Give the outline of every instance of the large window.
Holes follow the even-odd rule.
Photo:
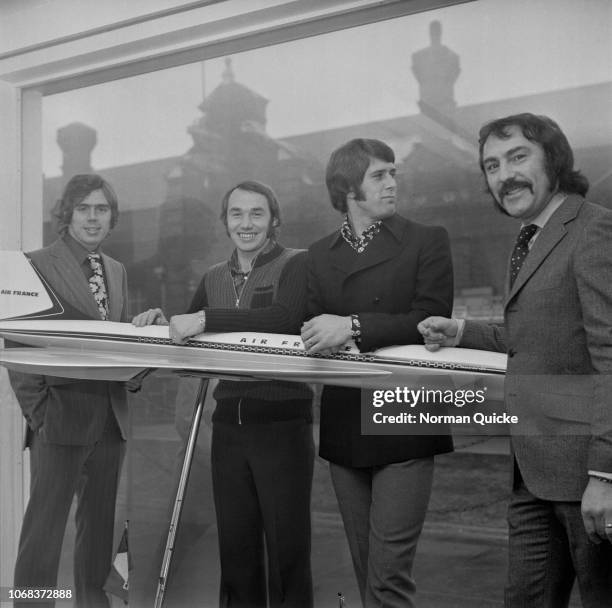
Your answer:
[[[268,182],[279,192],[283,209],[282,239],[291,246],[307,246],[312,238],[333,228],[339,220],[328,205],[322,171],[332,148],[355,136],[379,137],[393,146],[397,154],[400,180],[401,211],[417,220],[445,224],[452,237],[460,312],[472,316],[498,316],[497,295],[513,226],[492,210],[480,179],[476,159],[476,137],[479,126],[488,119],[522,110],[548,114],[559,122],[576,150],[577,163],[592,181],[591,199],[611,205],[610,157],[612,59],[609,46],[610,6],[606,1],[590,0],[588,10],[578,10],[576,2],[507,2],[486,0],[386,21],[50,96],[43,100],[45,220],[65,180],[75,172],[93,169],[107,176],[120,194],[122,218],[108,246],[130,269],[133,311],[160,303],[171,313],[184,310],[204,268],[226,256],[229,245],[217,216],[221,194],[230,185],[248,176]],[[53,227],[48,224],[44,239],[54,238]]]
[[[129,276],[132,314],[159,305],[170,315],[185,310],[205,268],[228,257],[231,249],[219,216],[221,195],[233,184],[249,177],[269,183],[280,196],[282,216],[281,242],[301,248],[338,226],[341,219],[329,204],[324,183],[324,168],[332,149],[354,137],[375,137],[390,143],[397,156],[401,213],[420,222],[444,225],[450,233],[454,259],[457,315],[493,320],[501,317],[502,277],[517,225],[496,212],[484,188],[477,162],[477,130],[488,119],[525,111],[548,115],[559,122],[574,148],[577,165],[591,181],[590,199],[612,208],[612,99],[611,9],[608,0],[517,0],[482,0],[253,50],[49,96],[43,99],[45,242],[56,238],[50,212],[64,184],[75,172],[96,171],[106,176],[118,192],[122,212],[119,222],[105,248],[127,266]],[[148,379],[145,389],[133,402],[133,433],[126,494],[134,536],[135,597],[153,594],[163,528],[176,475],[176,454],[187,429],[195,382],[161,374]],[[208,476],[208,428],[204,423],[185,516],[181,563],[174,592],[200,585],[212,602],[216,594],[216,571],[194,575],[203,555],[215,563],[214,521]],[[313,509],[322,521],[338,515],[322,461],[317,463]],[[315,526],[314,581],[321,572],[326,532]],[[332,605],[336,581],[318,587],[320,605]],[[352,588],[349,560],[341,533],[336,540]],[[474,510],[474,517],[501,519],[503,507],[496,513]],[[467,510],[462,502],[455,515],[460,522]]]

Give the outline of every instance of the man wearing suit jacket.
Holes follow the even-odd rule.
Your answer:
[[[31,476],[30,498],[22,526],[14,582],[16,588],[55,588],[64,532],[73,497],[77,496],[73,599],[79,607],[109,606],[103,587],[111,566],[116,494],[127,433],[127,405],[124,384],[119,382],[85,381],[11,372],[11,382],[28,424],[26,444],[30,448]],[[127,321],[127,273],[122,264],[100,252],[99,247],[119,218],[117,199],[110,185],[98,175],[75,175],[68,183],[56,209],[61,237],[49,246],[27,255],[61,301],[64,311],[63,318]]]
[[[452,310],[453,278],[448,235],[443,228],[419,225],[396,214],[396,190],[394,152],[379,140],[355,139],[333,152],[327,167],[326,180],[333,207],[346,214],[342,228],[310,246],[308,262],[308,313],[311,319],[302,326],[302,337],[309,352],[333,353],[353,338],[362,352],[394,344],[411,344],[423,342],[416,325],[429,315]],[[412,575],[412,565],[431,490],[434,454],[453,450],[450,436],[366,436],[361,434],[361,390],[326,386],[322,395],[320,429],[320,455],[328,460],[364,606],[414,607],[415,584]]]
[[[518,424],[511,427],[514,462],[513,492],[508,514],[510,534],[509,574],[505,600],[509,608],[532,606],[551,608],[567,607],[573,582],[577,578],[584,608],[612,606],[612,394],[612,211],[583,200],[589,186],[586,178],[573,168],[573,153],[566,138],[556,123],[547,117],[521,114],[490,122],[480,130],[480,165],[495,202],[504,213],[521,220],[523,226],[509,264],[504,326],[439,318],[427,319],[419,326],[431,351],[444,344],[508,352],[505,398],[508,413],[519,418]]]

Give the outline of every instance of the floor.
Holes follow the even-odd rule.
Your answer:
[[[142,398],[133,404],[134,435],[130,440],[118,502],[117,529],[119,533],[125,519],[129,519],[129,536],[131,563],[130,582],[130,608],[147,608],[153,606],[182,456],[180,450],[189,430],[193,399],[193,385],[172,393],[175,404],[171,411],[154,409],[164,398]],[[503,606],[503,589],[506,567],[506,532],[499,504],[491,525],[479,525],[469,519],[440,517],[441,498],[434,485],[429,517],[420,541],[415,566],[418,608],[490,608]],[[216,606],[219,575],[216,532],[209,477],[210,413],[205,413],[199,436],[165,595],[164,606],[168,608],[184,608]],[[333,493],[329,488],[325,463],[317,459],[315,476],[318,480],[313,493],[313,541],[312,558],[315,598],[315,606],[323,608],[338,606],[338,594],[343,594],[346,608],[358,608],[360,603],[349,554]],[[509,444],[505,438],[487,437],[474,440],[462,439],[460,449],[483,457],[507,457]],[[74,529],[69,525],[63,549],[59,586],[71,586],[71,560]],[[498,484],[506,484],[505,473],[499,473]],[[123,602],[115,597],[112,608],[123,606]],[[58,608],[70,605],[58,601]],[[580,606],[575,599],[571,606]]]

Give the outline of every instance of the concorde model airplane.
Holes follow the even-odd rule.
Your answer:
[[[181,370],[194,375],[240,379],[277,379],[382,389],[408,385],[431,387],[452,382],[457,386],[479,385],[488,387],[490,397],[501,394],[506,363],[505,354],[447,347],[433,354],[420,345],[393,346],[362,354],[354,344],[348,344],[337,354],[330,356],[308,354],[299,336],[248,332],[206,333],[194,337],[183,345],[176,345],[169,338],[167,327],[153,326],[138,328],[128,323],[82,320],[66,320],[63,304],[22,252],[4,251],[0,253],[0,335],[18,346],[0,350],[0,365],[17,371],[73,378],[116,380],[126,380],[146,369],[157,368]]]

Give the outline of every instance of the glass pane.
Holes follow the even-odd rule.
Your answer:
[[[489,119],[525,111],[549,115],[561,125],[575,152],[576,164],[591,181],[589,199],[612,208],[612,99],[611,4],[604,0],[592,0],[584,11],[573,0],[528,1],[483,0],[268,47],[46,97],[43,101],[45,243],[57,238],[50,213],[66,181],[75,173],[98,171],[114,185],[120,200],[121,218],[103,248],[129,270],[131,313],[160,305],[168,315],[185,311],[205,269],[230,257],[231,245],[219,216],[221,196],[231,185],[248,178],[270,183],[281,200],[281,243],[302,248],[338,227],[342,218],[329,205],[323,172],[332,149],[354,137],[376,137],[389,143],[397,155],[400,213],[422,223],[444,225],[451,236],[455,273],[455,315],[499,321],[502,314],[503,281],[507,257],[516,234],[516,223],[498,213],[485,189],[478,165],[477,131]],[[159,372],[146,379],[143,391],[132,399],[133,432],[126,472],[134,569],[131,595],[150,598],[154,594],[178,467],[198,382]],[[427,532],[443,524],[469,530],[486,530],[503,545],[508,444],[502,439],[460,437],[461,454],[441,458],[417,575],[420,593],[434,605],[462,606],[461,597],[478,597],[481,606],[500,600],[504,553],[487,548],[488,572],[474,589],[459,588],[451,599],[442,597],[440,580],[429,577],[428,567],[450,551]],[[205,604],[217,601],[218,567],[209,462],[211,400],[209,396],[186,505],[169,595],[188,606],[197,593]],[[360,602],[325,462],[317,459],[313,498],[313,562],[317,605],[333,605],[340,590],[354,607]],[[452,555],[472,555],[455,535]]]

